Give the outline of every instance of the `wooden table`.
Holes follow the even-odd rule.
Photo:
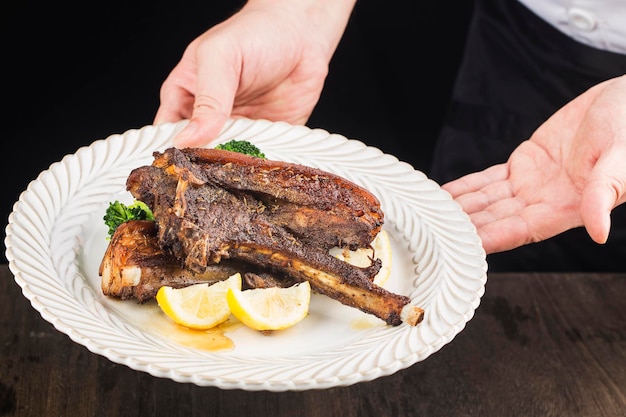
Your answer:
[[[223,416],[339,416],[344,417],[501,416],[626,416],[626,274],[489,274],[485,294],[474,317],[453,341],[425,360],[392,375],[346,387],[296,392],[253,392],[203,387],[155,377],[112,362],[75,343],[42,318],[21,293],[7,266],[1,265],[0,273],[0,416]]]

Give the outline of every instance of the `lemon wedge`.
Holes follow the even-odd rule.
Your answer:
[[[247,326],[255,330],[265,331],[270,330],[283,330],[296,324],[305,318],[308,313],[311,295],[311,288],[309,282],[305,281],[286,288],[277,287],[242,290],[235,288],[229,288],[226,296],[229,308],[234,316]]]
[[[178,324],[191,329],[205,330],[215,326],[227,320],[231,313],[226,298],[226,294],[229,289],[240,290],[242,285],[241,274],[237,273],[224,280],[211,285],[205,284],[196,284],[177,289],[167,286],[160,287],[156,295],[156,300],[159,306],[168,317]]]
[[[391,274],[392,256],[391,242],[387,233],[382,229],[374,239],[371,244],[371,248],[360,248],[353,251],[346,248],[335,247],[330,249],[329,253],[339,259],[358,267],[366,267],[370,266],[372,262],[372,258],[379,258],[382,263],[381,269],[374,278],[374,283],[379,286],[384,286],[388,281]]]

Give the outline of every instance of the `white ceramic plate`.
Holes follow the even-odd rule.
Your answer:
[[[425,359],[451,341],[471,319],[485,289],[487,265],[485,255],[473,225],[457,204],[435,183],[409,165],[364,143],[322,130],[279,123],[238,119],[229,122],[218,139],[219,143],[233,138],[249,140],[261,148],[268,158],[306,164],[339,174],[371,190],[381,201],[393,251],[392,274],[386,288],[411,297],[412,303],[425,309],[425,320],[417,326],[389,326],[376,318],[319,295],[313,295],[309,317],[292,328],[265,336],[231,320],[210,333],[185,331],[171,324],[153,302],[144,305],[107,298],[101,293],[98,267],[108,241],[102,218],[110,200],[133,201],[124,185],[132,168],[152,163],[152,152],[172,146],[173,138],[186,122],[141,128],[110,136],[61,159],[39,175],[20,196],[9,219],[5,240],[10,270],[35,309],[56,328],[91,351],[128,367],[173,380],[229,389],[282,391],[316,389],[350,385],[388,375]]]

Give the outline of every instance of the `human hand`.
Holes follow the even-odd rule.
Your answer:
[[[190,124],[175,137],[175,145],[179,147],[203,146],[217,136],[229,118],[237,116],[301,124],[307,121],[320,96],[328,70],[328,65],[344,31],[355,0],[334,0],[280,1],[250,0],[241,10],[223,22],[210,29],[189,44],[180,61],[162,84],[160,95],[161,103],[155,117],[155,124],[190,119]]]
[[[469,215],[477,230],[487,253],[506,251],[530,243],[545,240],[572,228],[584,226],[592,239],[599,243],[606,243],[610,228],[610,214],[613,208],[626,201],[626,102],[626,75],[600,83],[585,92],[558,111],[538,128],[529,139],[516,148],[506,163],[491,167],[481,172],[473,173],[442,185]]]

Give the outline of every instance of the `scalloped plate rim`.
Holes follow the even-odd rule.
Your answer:
[[[38,296],[37,287],[45,277],[29,270],[29,262],[35,262],[21,251],[18,245],[26,239],[18,234],[24,233],[24,214],[21,210],[28,208],[29,198],[41,198],[41,189],[49,191],[46,182],[56,174],[61,175],[64,169],[71,171],[73,164],[83,163],[96,148],[103,148],[107,151],[121,153],[130,146],[152,149],[151,136],[161,135],[160,148],[171,146],[173,135],[185,126],[186,121],[156,126],[146,126],[97,140],[54,163],[33,180],[15,203],[6,229],[5,246],[10,269],[23,294],[46,321],[52,323],[55,328],[94,353],[104,356],[113,361],[158,377],[166,377],[179,382],[188,382],[203,386],[215,386],[224,389],[265,390],[276,391],[318,389],[349,385],[389,375],[425,359],[453,340],[465,327],[479,305],[486,282],[487,266],[484,253],[477,235],[469,242],[463,242],[463,252],[471,252],[470,261],[474,262],[466,280],[476,288],[469,293],[470,300],[461,300],[462,314],[453,313],[441,319],[455,319],[455,323],[436,323],[444,330],[432,343],[417,341],[412,333],[409,338],[410,343],[420,345],[420,352],[402,352],[403,357],[387,359],[385,363],[344,375],[315,377],[323,372],[314,369],[308,377],[283,379],[256,379],[252,377],[240,379],[230,379],[221,375],[188,372],[173,366],[162,365],[148,357],[142,357],[107,345],[106,341],[97,340],[67,323],[68,319],[57,311],[54,304]],[[469,219],[439,186],[405,163],[394,157],[354,139],[349,139],[322,129],[313,129],[303,126],[293,126],[283,122],[243,119],[230,119],[215,143],[228,140],[234,133],[251,132],[250,141],[259,137],[259,145],[263,150],[263,143],[271,144],[281,139],[276,148],[266,153],[280,155],[285,159],[291,159],[293,150],[286,144],[290,134],[294,135],[296,144],[305,140],[332,138],[333,143],[354,145],[363,152],[386,157],[385,163],[411,176],[420,186],[444,201],[446,206],[469,234],[476,233]],[[61,258],[70,257],[75,259],[65,268],[79,270],[78,251],[76,244],[71,247],[75,253],[56,255]],[[311,166],[320,158],[320,143],[313,143],[312,149]],[[46,268],[55,261],[46,259],[34,266]],[[331,167],[338,162],[332,160],[332,151],[327,151],[329,160],[323,162]],[[145,144],[136,143],[136,136],[147,136]],[[304,163],[303,158],[294,156],[292,162]],[[419,240],[409,242],[414,246],[425,245]],[[45,225],[53,230],[56,219],[53,215],[52,225]],[[397,230],[401,238],[409,232]],[[438,232],[435,224],[434,231],[428,229],[425,234]],[[429,336],[430,328],[419,337]],[[359,162],[351,159],[350,164],[358,166]],[[374,178],[379,174],[374,172],[367,173]],[[409,256],[420,257],[409,251]],[[358,177],[349,179],[360,181]],[[351,175],[346,171],[346,177]]]

